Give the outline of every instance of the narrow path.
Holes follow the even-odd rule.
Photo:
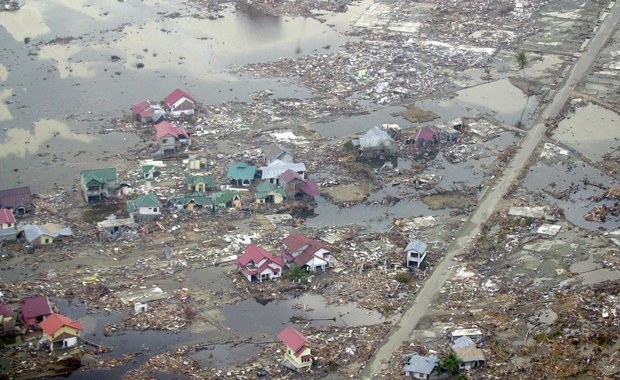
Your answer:
[[[488,190],[471,216],[460,230],[456,239],[449,247],[445,259],[441,261],[402,316],[399,322],[395,324],[388,335],[371,358],[361,374],[361,378],[367,379],[374,378],[381,378],[381,373],[392,354],[405,340],[409,339],[414,328],[425,314],[435,296],[452,274],[455,266],[452,259],[464,252],[473,238],[479,233],[481,225],[486,222],[495,209],[499,201],[508,191],[511,185],[519,179],[519,175],[526,166],[536,147],[544,136],[545,131],[544,120],[559,113],[577,84],[588,70],[617,25],[620,15],[620,3],[616,2],[613,8],[589,43],[586,49],[575,63],[568,77],[554,95],[552,101],[545,106],[539,114],[536,123],[529,131],[520,144],[520,148],[493,188]]]

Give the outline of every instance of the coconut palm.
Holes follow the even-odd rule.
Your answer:
[[[441,371],[444,371],[452,375],[457,374],[459,370],[459,366],[463,363],[454,352],[450,352],[441,358],[438,365]]]
[[[285,275],[284,277],[288,280],[293,281],[299,281],[306,277],[309,273],[306,271],[301,267],[295,264],[293,264],[289,269]]]
[[[525,69],[528,65],[528,58],[527,53],[523,50],[521,50],[516,53],[515,59],[518,66],[519,70],[522,70],[524,78],[525,80],[526,76],[525,73]]]

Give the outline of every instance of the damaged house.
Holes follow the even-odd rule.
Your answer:
[[[203,208],[208,207],[212,205],[212,197],[208,196],[204,193],[200,192],[195,192],[190,194],[184,195],[178,195],[170,199],[169,204],[173,207],[180,209],[185,209],[192,210],[198,208]]]
[[[280,160],[275,160],[266,166],[258,168],[258,173],[262,180],[267,181],[278,186],[281,185],[281,176],[285,171],[291,170],[295,172],[304,180],[306,168],[303,163],[298,163],[288,162]]]
[[[83,198],[88,203],[100,201],[112,197],[119,188],[117,171],[116,168],[103,168],[101,169],[82,170],[80,173],[80,180]]]
[[[168,121],[163,121],[155,126],[156,132],[156,138],[159,144],[159,149],[158,154],[164,156],[171,156],[176,154],[178,150],[189,146],[191,142],[189,135],[184,127],[176,127]]]
[[[14,216],[22,216],[30,214],[34,212],[34,206],[33,199],[30,188],[26,186],[22,187],[0,190],[0,208],[11,209]]]
[[[404,251],[407,256],[407,267],[415,267],[419,268],[421,264],[426,256],[427,252],[427,244],[421,241],[417,240],[412,240],[414,241],[409,242]]]
[[[278,204],[282,203],[286,197],[286,193],[284,189],[277,186],[269,182],[262,182],[258,184],[255,190],[255,195],[256,203],[261,204],[269,203]]]
[[[200,192],[204,193],[208,190],[212,190],[216,188],[215,178],[211,175],[196,175],[194,176],[185,177],[184,182],[187,187],[188,191],[196,192]]]
[[[53,313],[39,324],[39,326],[43,331],[43,336],[42,341],[50,345],[50,351],[54,352],[55,343],[59,348],[64,349],[76,346],[78,342],[78,338],[83,327],[82,323],[60,314]]]
[[[100,242],[104,242],[113,240],[121,236],[126,231],[132,230],[136,230],[137,226],[131,218],[126,218],[120,219],[113,217],[114,218],[109,218],[100,222],[97,222],[96,226],[98,233],[98,239]]]
[[[261,282],[265,279],[272,279],[281,277],[284,267],[284,259],[280,256],[274,256],[262,248],[250,243],[245,249],[243,254],[236,261],[237,267],[250,282],[255,280]]]
[[[134,119],[140,122],[147,123],[156,123],[160,121],[164,118],[166,113],[159,103],[150,101],[145,101],[132,105],[130,109],[131,109],[132,115]]]
[[[296,172],[290,169],[289,169],[280,175],[279,182],[283,185],[287,198],[294,199],[299,199],[314,200],[320,193],[316,180],[310,179],[305,179]]]
[[[294,159],[293,155],[287,150],[283,148],[277,144],[269,144],[262,147],[261,150],[263,154],[263,158],[266,166],[270,165],[273,162],[277,160],[292,163]]]
[[[291,327],[287,327],[278,334],[278,338],[285,344],[286,348],[284,355],[284,360],[283,365],[291,369],[298,371],[304,368],[312,367],[313,361],[311,349],[312,344],[306,337],[297,330]]]
[[[315,272],[319,269],[325,271],[329,265],[331,258],[331,250],[323,243],[301,234],[293,233],[283,240],[281,250],[281,255],[289,266],[295,264],[300,267],[304,268],[308,271]]]
[[[363,159],[383,159],[397,156],[399,152],[398,146],[394,139],[384,130],[376,126],[374,126],[357,140],[352,140],[353,144],[358,147],[360,156]]]
[[[64,242],[73,237],[73,233],[70,227],[68,227],[58,224],[52,223],[48,223],[43,225],[37,225],[27,224],[20,227],[18,233],[18,237],[25,239],[25,241],[33,247],[48,245],[58,242]]]
[[[164,102],[164,107],[166,111],[170,116],[175,117],[189,116],[194,115],[196,102],[192,96],[186,92],[178,88],[165,97]]]
[[[26,328],[31,328],[35,327],[46,318],[53,313],[48,297],[44,296],[36,296],[20,300],[20,306],[19,304],[20,312],[20,318]]]

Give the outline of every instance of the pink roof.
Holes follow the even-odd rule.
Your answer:
[[[284,183],[288,183],[295,179],[297,179],[303,182],[304,180],[297,172],[291,169],[288,169],[280,175],[280,177]]]
[[[188,99],[193,102],[195,102],[194,98],[186,92],[182,90],[177,88],[164,99],[164,104],[168,106],[169,107],[173,105],[180,99],[184,97]]]
[[[299,189],[309,196],[315,197],[319,195],[320,193],[316,180],[310,179],[306,180],[305,179],[305,184],[301,186],[300,187]]]
[[[149,107],[150,107],[151,103],[150,101],[145,101],[138,103],[131,106],[131,110],[133,114],[139,114]]]
[[[176,127],[168,121],[162,121],[155,126],[156,130],[156,136],[158,140],[168,135],[173,137],[178,138],[182,136],[189,138],[189,137],[184,127]]]
[[[426,126],[422,128],[418,132],[415,138],[415,141],[431,141],[437,138],[438,136],[438,132],[433,129],[433,128],[429,126]]]
[[[305,347],[312,345],[300,332],[295,329],[291,327],[287,327],[278,334],[278,338],[290,349],[295,352],[295,356],[298,356],[302,352]]]
[[[258,273],[260,273],[271,263],[275,263],[283,267],[284,265],[284,259],[280,256],[274,256],[264,249],[253,244],[249,244],[245,249],[243,255],[236,260],[237,264],[242,267],[246,267],[250,263],[258,264],[260,262],[265,259],[267,259],[267,263],[258,268]]]
[[[4,209],[0,209],[0,224],[15,224],[15,219],[13,213],[11,209],[6,209],[2,208]]]
[[[52,310],[47,297],[45,296],[37,296],[24,299],[20,301],[20,308],[23,319],[35,318],[52,314]]]
[[[51,335],[58,330],[64,326],[68,326],[78,330],[83,330],[83,326],[81,322],[72,320],[70,318],[60,314],[54,313],[41,322],[39,325],[45,334]]]
[[[308,245],[307,250],[311,247],[313,253],[317,251],[320,248],[329,249],[326,245],[319,241],[314,240],[302,234],[294,234],[290,234],[290,235],[283,240],[283,244],[291,251],[296,251],[305,246]]]

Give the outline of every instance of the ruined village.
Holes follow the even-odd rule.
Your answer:
[[[95,1],[91,4],[62,0],[52,7],[35,1],[3,1],[0,16],[1,39],[11,42],[0,49],[0,263],[0,379],[67,378],[178,379],[293,379],[304,378],[407,379],[611,379],[620,377],[620,129],[620,30],[620,6],[614,1],[429,0],[297,1]],[[76,29],[61,26],[69,14]],[[39,21],[24,32],[24,20]],[[247,56],[233,56],[247,47]]]

